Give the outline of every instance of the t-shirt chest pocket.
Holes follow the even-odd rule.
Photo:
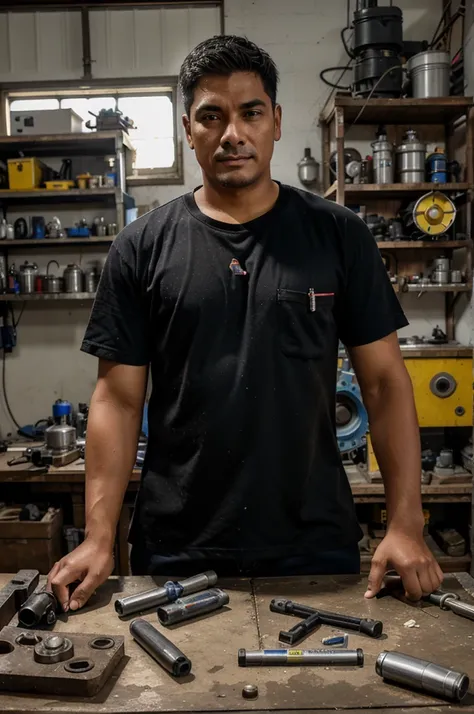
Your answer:
[[[277,291],[277,313],[278,335],[281,350],[286,356],[307,359],[317,359],[322,357],[329,338],[332,332],[333,316],[334,293],[322,292],[309,288],[306,292],[280,288]]]

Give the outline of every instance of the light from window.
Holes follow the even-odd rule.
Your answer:
[[[159,168],[168,168],[173,166],[175,160],[174,137],[173,106],[170,96],[159,95],[159,96],[131,96],[118,98],[118,108],[123,114],[133,120],[136,128],[128,131],[136,151],[136,157],[135,168],[153,170]]]
[[[10,111],[29,111],[27,112],[38,110],[54,110],[59,108],[59,103],[58,99],[52,98],[46,98],[44,99],[20,99],[11,101],[10,106]]]

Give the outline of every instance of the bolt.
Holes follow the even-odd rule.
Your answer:
[[[49,637],[45,640],[44,645],[45,648],[51,650],[55,650],[60,648],[63,647],[64,643],[64,638],[61,637],[57,635]]]
[[[248,699],[254,699],[258,698],[258,688],[256,685],[248,684],[243,687],[242,693],[242,697]]]
[[[50,610],[48,613],[46,618],[47,624],[53,624],[56,620],[56,615],[54,611]]]

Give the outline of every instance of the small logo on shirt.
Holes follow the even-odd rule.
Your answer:
[[[239,262],[236,258],[233,258],[229,264],[229,268],[234,275],[238,275],[243,276],[247,275],[247,271],[243,270]]]

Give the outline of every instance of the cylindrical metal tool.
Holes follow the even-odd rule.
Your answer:
[[[257,666],[268,665],[272,666],[285,665],[342,666],[362,666],[364,662],[364,654],[362,649],[352,650],[306,650],[284,649],[252,651],[248,651],[241,648],[238,652],[238,664],[243,667],[248,666]]]
[[[317,613],[321,619],[321,623],[331,625],[343,629],[355,630],[374,638],[380,637],[383,631],[383,622],[374,620],[361,618],[329,612],[313,608],[309,606],[296,603],[290,600],[277,598],[271,601],[270,606],[270,611],[285,614],[290,614],[304,618]]]
[[[378,657],[376,663],[376,673],[386,680],[409,686],[456,701],[461,701],[467,693],[469,686],[469,679],[467,675],[441,666],[436,664],[401,653],[383,651]]]
[[[397,164],[400,182],[405,184],[423,182],[425,178],[425,163],[426,145],[419,140],[415,131],[409,128],[402,142],[396,149],[397,159]]]
[[[216,584],[217,580],[217,574],[213,571],[207,571],[178,582],[168,582],[162,587],[152,589],[148,591],[118,599],[114,603],[115,609],[120,617],[125,617],[133,614],[137,612],[155,608],[162,604],[174,601],[183,595],[187,595],[193,593],[203,590]]]
[[[407,67],[412,83],[412,95],[416,98],[422,98],[445,97],[449,96],[449,86],[450,56],[448,52],[432,50],[428,50],[415,55],[408,60]]]
[[[436,590],[425,598],[428,601],[433,604],[438,605],[441,609],[450,610],[458,615],[469,619],[474,620],[474,606],[468,603],[461,601],[458,594]]]
[[[387,139],[384,127],[380,127],[378,131],[377,138],[371,145],[373,149],[373,165],[375,184],[388,184],[393,183],[394,179],[393,150],[393,145]]]
[[[58,604],[55,595],[51,592],[45,590],[37,593],[33,593],[18,611],[18,621],[20,626],[27,628],[31,628],[35,627],[41,623],[51,625],[57,620],[56,615]]]
[[[192,663],[181,651],[150,623],[142,619],[135,619],[130,624],[130,632],[134,638],[148,653],[153,658],[163,667],[174,676],[178,677],[185,676],[191,672]]]
[[[316,629],[321,623],[321,618],[319,617],[319,613],[316,612],[295,625],[288,631],[280,631],[279,636],[279,640],[284,643],[293,646],[297,644]]]
[[[229,603],[229,595],[216,587],[181,599],[167,605],[160,606],[157,611],[158,617],[162,625],[168,626],[174,624],[217,610]]]

